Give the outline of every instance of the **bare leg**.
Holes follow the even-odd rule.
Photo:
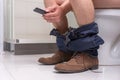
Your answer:
[[[63,16],[61,19],[63,20],[60,20],[60,22],[53,23],[53,24],[58,31],[62,34],[66,32],[68,29],[68,22],[66,16]],[[46,8],[54,5],[58,5],[58,6],[62,5],[62,3],[66,0],[44,0],[44,3]]]
[[[76,18],[78,25],[83,25],[88,24],[94,21],[94,7],[92,1],[93,0],[70,0],[70,4],[72,5],[72,8]]]

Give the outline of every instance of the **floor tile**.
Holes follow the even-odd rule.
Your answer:
[[[100,68],[99,69],[94,71],[90,71],[90,70],[85,72],[79,73],[68,74],[58,73],[54,70],[54,65],[49,66],[47,65],[43,65],[37,62],[37,59],[40,59],[38,58],[43,56],[45,57],[53,55],[54,54],[44,54],[28,55],[14,55],[10,53],[5,53],[1,55],[0,56],[0,75],[3,75],[1,76],[0,76],[0,80],[120,80],[120,75],[119,77],[120,71],[120,66],[100,66]]]

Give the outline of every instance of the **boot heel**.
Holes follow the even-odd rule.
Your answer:
[[[98,66],[94,66],[88,69],[93,70],[99,69],[98,68]]]

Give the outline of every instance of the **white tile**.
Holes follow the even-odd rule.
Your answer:
[[[7,70],[6,70],[5,66],[1,63],[0,64],[0,80],[14,80]]]
[[[0,63],[1,63],[5,66],[2,66],[2,71],[1,73],[6,71],[7,69],[7,73],[2,74],[4,76],[0,76],[0,80],[1,80],[1,77],[6,76],[6,74],[11,77],[15,79],[13,80],[120,80],[120,75],[119,77],[120,71],[120,66],[100,66],[100,68],[94,72],[90,71],[88,71],[80,73],[68,74],[56,73],[56,71],[54,69],[54,65],[50,66],[46,65],[42,65],[37,62],[37,59],[42,56],[47,57],[47,56],[51,56],[53,54],[46,54],[30,55],[13,55],[9,53],[1,55],[0,59]],[[94,73],[96,72],[103,72],[101,73]],[[6,80],[8,79],[4,79],[2,80]],[[1,65],[0,68],[1,70]],[[12,80],[11,78],[10,80]]]

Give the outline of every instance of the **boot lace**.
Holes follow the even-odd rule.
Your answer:
[[[71,58],[72,59],[76,59],[80,58],[80,52],[75,52]],[[90,70],[91,72],[96,73],[104,73],[100,70]]]
[[[80,58],[80,53],[76,52],[75,52],[71,58],[71,59],[75,59]]]

